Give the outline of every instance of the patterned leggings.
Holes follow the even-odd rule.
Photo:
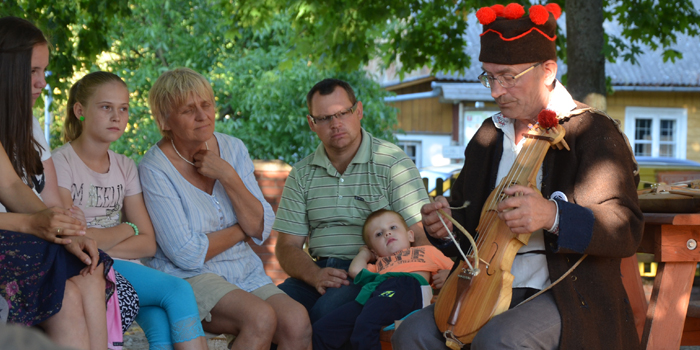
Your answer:
[[[172,344],[188,341],[204,335],[193,291],[190,285],[184,280],[145,266],[126,261],[115,260],[113,267],[131,283],[139,296],[140,304],[140,310],[136,320],[144,331],[148,340],[150,350],[173,349]]]

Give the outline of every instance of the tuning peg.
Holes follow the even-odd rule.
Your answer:
[[[567,151],[570,151],[570,149],[567,143],[563,138],[561,141],[562,142],[560,142],[563,147],[566,148]]]

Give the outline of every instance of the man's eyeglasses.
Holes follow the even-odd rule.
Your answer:
[[[505,88],[510,88],[516,85],[516,80],[522,76],[536,67],[542,64],[542,62],[539,62],[530,67],[518,74],[514,76],[510,74],[501,75],[495,76],[491,76],[484,72],[477,77],[485,88],[490,88],[494,80],[498,81],[501,86]]]
[[[358,104],[356,101],[352,106],[346,109],[340,111],[334,114],[321,117],[316,117],[309,114],[308,117],[310,117],[315,125],[325,125],[329,124],[333,117],[337,118],[338,120],[342,120],[347,117],[351,115],[356,111]]]

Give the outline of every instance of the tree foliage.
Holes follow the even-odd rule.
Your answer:
[[[219,112],[217,130],[240,138],[247,146],[253,159],[281,159],[293,163],[312,152],[319,142],[306,123],[305,93],[317,82],[327,77],[337,77],[349,81],[357,91],[358,98],[364,101],[367,107],[363,126],[376,136],[392,140],[396,116],[394,109],[383,103],[384,91],[361,71],[343,73],[321,68],[305,60],[297,59],[288,63],[285,69],[280,68],[284,54],[289,48],[290,31],[288,18],[281,14],[270,25],[256,29],[242,28],[221,19],[226,17],[226,9],[207,1],[168,0],[164,4],[155,0],[143,0],[132,5],[132,18],[112,31],[113,51],[118,57],[108,67],[124,77],[133,93],[131,115],[133,126],[115,146],[120,152],[139,158],[147,147],[159,139],[152,116],[148,114],[147,93],[155,80],[163,71],[180,67],[190,67],[209,78],[214,90]],[[238,34],[234,37],[230,35],[233,30]]]
[[[98,69],[113,71],[125,79],[132,93],[131,116],[127,132],[112,148],[138,160],[160,137],[147,105],[147,94],[153,82],[163,71],[179,67],[190,67],[208,77],[214,87],[220,119],[216,128],[243,139],[254,158],[295,161],[310,153],[319,142],[306,124],[305,92],[316,82],[326,77],[337,77],[350,81],[365,106],[364,126],[376,136],[392,140],[397,112],[382,101],[386,93],[360,69],[373,59],[379,59],[385,68],[396,62],[399,74],[428,66],[433,72],[463,72],[471,63],[464,48],[477,43],[466,43],[466,15],[481,7],[495,4],[495,0],[107,0],[19,0],[0,2],[0,14],[24,17],[35,23],[49,36],[53,47],[49,69],[54,73],[48,80],[56,94],[54,136],[57,141],[68,84],[85,72]],[[700,17],[691,0],[666,1],[646,0],[602,0],[606,19],[619,22],[623,26],[622,36],[606,35],[603,51],[610,62],[620,58],[634,62],[643,45],[662,50],[664,59],[673,60],[682,56],[674,47],[678,33],[698,36]],[[565,36],[559,35],[557,41],[559,55],[565,60]],[[566,0],[554,0],[565,10]],[[524,5],[530,0],[518,0]]]
[[[47,78],[47,82],[58,91],[65,91],[68,81],[76,71],[90,67],[100,53],[109,49],[110,45],[105,34],[112,24],[118,20],[126,20],[130,12],[126,0],[15,0],[15,1],[0,1],[0,17],[7,16],[15,16],[29,20],[42,30],[51,44],[51,64],[50,69],[53,74]]]
[[[291,14],[294,49],[287,54],[289,58],[308,57],[319,64],[344,69],[355,69],[367,63],[371,58],[378,57],[387,66],[391,63],[396,63],[400,75],[427,66],[435,73],[443,71],[462,72],[470,66],[470,60],[464,52],[466,45],[464,14],[475,13],[478,8],[499,3],[504,4],[511,1],[479,0],[361,0],[355,1],[333,0],[241,0],[237,1],[220,0],[234,15],[231,20],[252,27],[264,25],[271,21],[274,13],[285,12]],[[700,17],[691,0],[667,1],[645,0],[603,0],[606,19],[619,22],[623,28],[622,36],[605,36],[604,52],[607,59],[612,62],[619,58],[635,63],[643,45],[662,50],[664,60],[682,58],[682,53],[673,48],[679,32],[697,37],[700,23]],[[516,2],[528,6],[532,3],[556,2],[566,11],[566,0],[544,1],[521,0]],[[559,35],[563,39],[558,41],[560,57],[565,59],[564,36]],[[601,6],[596,2],[591,2],[591,6]]]
[[[640,45],[647,46],[654,50],[661,49],[664,62],[670,60],[674,62],[682,57],[682,53],[672,47],[677,42],[677,35],[681,33],[696,37],[700,28],[700,15],[694,6],[692,0],[676,1],[632,0],[619,1],[603,0],[603,7],[610,10],[604,13],[606,19],[618,21],[623,27],[622,36],[611,36],[607,38],[605,53],[607,57],[612,63],[617,56],[633,63],[637,63],[636,58],[641,52]]]
[[[130,2],[128,10],[131,16],[113,22],[98,35],[109,44],[99,58],[96,54],[73,66],[74,71],[83,70],[76,78],[86,72],[100,69],[114,72],[124,78],[131,92],[130,109],[130,122],[124,135],[112,145],[112,149],[138,161],[148,149],[161,138],[148,107],[148,92],[161,72],[179,67],[189,67],[209,78],[214,90],[218,110],[217,130],[241,138],[249,149],[251,157],[259,159],[280,159],[293,163],[311,153],[320,142],[307,125],[305,95],[316,82],[328,77],[335,77],[346,80],[355,88],[357,97],[365,104],[363,126],[377,137],[395,141],[396,110],[383,102],[383,97],[390,95],[359,69],[343,72],[318,65],[304,59],[285,60],[285,53],[290,50],[290,39],[293,34],[289,27],[290,19],[282,12],[269,24],[256,28],[244,28],[230,21],[226,8],[211,0],[139,0]],[[54,124],[52,148],[60,144],[58,136],[62,123],[62,109],[58,109]],[[66,89],[54,102],[59,106],[65,105]],[[75,31],[63,31],[66,36],[76,41],[80,40]],[[55,56],[65,54],[57,51],[52,59],[49,69],[57,67]],[[70,80],[62,85],[68,88]]]
[[[462,36],[466,29],[463,12],[476,5],[483,5],[486,1],[422,0],[347,1],[343,0],[242,0],[233,2],[221,0],[221,4],[233,15],[232,20],[244,26],[256,28],[270,24],[276,13],[289,13],[291,20],[293,49],[287,55],[288,59],[303,58],[323,66],[347,71],[361,68],[373,58],[380,58],[386,68],[400,59],[402,73],[428,66],[435,71],[459,71],[470,64],[470,58],[463,52],[467,44]]]

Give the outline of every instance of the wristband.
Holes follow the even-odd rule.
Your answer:
[[[135,233],[134,235],[137,236],[139,235],[139,231],[136,225],[130,222],[123,222],[123,223],[128,225],[132,227]]]
[[[555,221],[553,225],[550,229],[545,229],[546,231],[550,233],[558,236],[559,234],[559,208],[558,203],[557,201],[553,199],[549,199],[549,201],[551,201],[555,203],[556,208]]]

